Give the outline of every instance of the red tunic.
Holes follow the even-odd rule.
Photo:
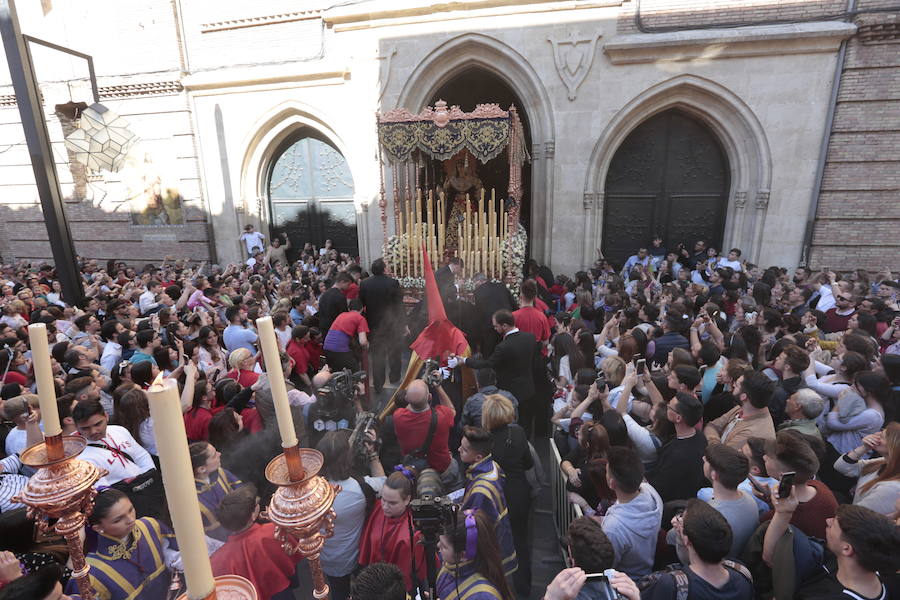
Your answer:
[[[354,311],[348,311],[338,315],[331,326],[330,331],[338,331],[344,333],[354,339],[358,333],[362,332],[369,333],[369,328],[366,320],[361,313]]]
[[[344,291],[345,299],[350,300],[357,299],[359,296],[359,285],[353,281]]]
[[[301,344],[293,339],[287,345],[286,352],[294,362],[294,373],[299,375],[306,374],[309,362],[309,357],[307,351],[307,344]]]
[[[232,370],[226,373],[225,377],[233,379],[239,383],[244,388],[252,386],[258,379],[260,375],[252,371],[245,370]]]
[[[378,562],[386,562],[398,566],[403,575],[408,591],[413,588],[410,573],[412,569],[412,560],[410,538],[410,514],[408,509],[400,518],[388,518],[379,506],[371,514],[366,523],[360,542],[359,564],[363,566]],[[419,580],[423,582],[427,580],[424,547],[420,542],[422,537],[421,532],[414,530],[416,570]]]
[[[184,414],[185,428],[188,439],[192,441],[203,441],[208,440],[208,432],[209,424],[213,416],[223,408],[211,409],[204,407],[197,408],[193,408]]]
[[[307,343],[306,349],[309,363],[313,366],[314,369],[317,373],[322,367],[320,358],[323,353],[322,344],[311,341]]]
[[[516,327],[523,332],[533,333],[537,341],[541,342],[549,340],[550,335],[550,331],[547,319],[541,310],[532,306],[526,306],[517,310],[513,313]]]
[[[290,582],[290,578],[296,569],[296,564],[304,557],[300,554],[289,556],[282,550],[280,542],[274,538],[274,523],[255,524],[243,532],[232,534],[223,546],[212,555],[211,562],[214,576],[234,574],[247,578],[255,587],[260,599],[268,599],[287,588]]]

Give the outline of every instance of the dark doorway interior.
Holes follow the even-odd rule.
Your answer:
[[[511,104],[516,106],[523,128],[526,145],[530,153],[531,145],[530,129],[528,117],[518,96],[504,81],[489,71],[478,68],[471,68],[460,73],[443,84],[432,96],[429,105],[433,106],[437,100],[445,100],[449,106],[457,105],[464,111],[469,112],[475,109],[476,104],[497,103],[506,111]],[[508,149],[486,164],[477,163],[478,175],[488,196],[493,188],[498,198],[506,199],[509,182]],[[531,164],[527,161],[522,168],[523,195],[520,220],[530,234],[531,196]],[[435,181],[440,185],[443,180],[444,174],[441,161],[428,161],[428,168],[435,176]]]
[[[602,248],[605,257],[619,266],[641,246],[648,245],[658,232],[667,248],[674,249],[681,243],[691,248],[696,240],[703,239],[710,245],[720,249],[725,221],[729,186],[729,168],[727,158],[718,140],[705,124],[684,112],[672,109],[651,117],[629,134],[612,159],[606,180]]]

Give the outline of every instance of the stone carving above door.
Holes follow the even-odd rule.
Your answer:
[[[574,101],[577,96],[577,90],[586,77],[593,63],[597,43],[602,34],[598,33],[590,36],[582,36],[574,31],[569,33],[569,38],[557,40],[551,38],[547,38],[553,47],[555,64],[559,75],[566,86],[569,100]]]

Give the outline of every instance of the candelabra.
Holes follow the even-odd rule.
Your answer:
[[[335,513],[332,507],[336,494],[340,492],[340,486],[329,484],[325,478],[317,475],[324,462],[321,452],[296,446],[285,448],[285,453],[273,459],[266,467],[266,479],[279,487],[270,501],[267,513],[270,520],[276,527],[276,537],[282,544],[283,549],[289,554],[302,553],[309,563],[314,586],[313,597],[317,599],[326,598],[329,590],[318,558],[325,540],[333,534]]]
[[[50,530],[49,519],[57,519],[52,529],[66,540],[76,581],[82,600],[94,600],[95,593],[90,584],[80,534],[93,508],[93,501],[96,495],[94,484],[108,472],[76,457],[87,447],[85,438],[59,435],[46,438],[45,442],[33,446],[22,453],[21,460],[24,464],[37,470],[23,491],[12,499],[26,505],[28,517],[36,519],[40,532],[46,533]]]
[[[232,574],[215,577],[215,588],[213,592],[202,600],[258,600],[258,595],[255,588],[250,581],[243,577]],[[177,600],[190,600],[188,594],[186,593],[179,595]]]

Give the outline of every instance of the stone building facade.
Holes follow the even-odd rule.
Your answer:
[[[350,3],[224,0],[214,3],[156,0],[138,3],[57,1],[19,5],[23,32],[91,54],[97,66],[102,103],[129,120],[145,156],[175,209],[162,217],[125,173],[87,173],[69,158],[61,139],[73,122],[60,106],[90,97],[83,64],[40,49],[34,55],[77,252],[86,257],[151,262],[168,255],[225,263],[242,257],[237,237],[244,223],[291,234],[295,242],[353,230],[353,249],[367,262],[379,255],[383,237],[379,206],[380,172],[375,113],[402,106],[416,112],[440,98],[471,111],[474,102],[515,102],[524,120],[531,161],[526,168],[526,222],[533,257],[567,273],[594,262],[599,248],[614,257],[659,231],[670,245],[702,235],[724,248],[739,247],[750,260],[765,265],[894,268],[900,212],[900,59],[897,14],[890,0],[476,0],[448,3],[432,0],[368,0]],[[8,83],[0,92],[0,256],[44,260],[49,253],[14,96]]]

